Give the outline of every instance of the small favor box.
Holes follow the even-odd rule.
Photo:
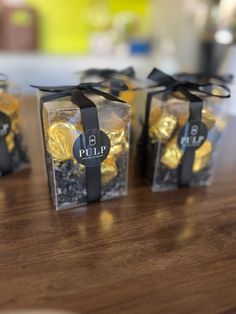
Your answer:
[[[145,166],[145,174],[152,186],[152,191],[159,191],[171,189],[179,187],[208,185],[211,181],[214,161],[218,148],[221,136],[226,124],[226,99],[230,96],[229,89],[225,86],[221,84],[214,84],[210,83],[202,84],[178,80],[156,69],[150,73],[149,77],[158,83],[159,87],[153,91],[148,93],[146,105],[146,116],[141,141],[141,145],[143,156],[142,162]]]
[[[69,208],[88,203],[101,200],[101,201],[123,196],[127,194],[127,184],[129,144],[130,106],[123,101],[101,90],[103,86],[96,84],[85,83],[80,85],[72,87],[52,88],[39,87],[40,112],[42,124],[47,169],[50,189],[55,206],[57,210]]]
[[[11,90],[14,84],[9,84],[7,77],[1,73],[0,78],[0,153],[0,176],[26,168],[28,164],[28,160],[25,147],[23,143],[22,129],[21,125],[20,114],[20,105],[19,96],[14,94]]]

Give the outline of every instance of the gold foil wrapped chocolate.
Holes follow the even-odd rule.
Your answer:
[[[156,114],[154,110],[154,113],[156,118],[153,117],[149,123],[149,136],[152,142],[161,141],[159,142],[165,143],[170,139],[176,127],[177,123],[177,118],[173,115],[167,112],[162,112],[159,117],[159,110],[161,109],[155,109],[157,110]]]
[[[5,92],[1,92],[0,95],[0,111],[8,115],[11,120],[11,130],[15,132],[13,133],[18,133],[19,131],[19,101],[16,97]]]
[[[6,114],[11,118],[13,118],[15,114],[15,113],[19,111],[19,102],[17,98],[12,95],[8,94],[4,92],[1,92],[0,95],[0,111],[4,112]]]
[[[125,124],[123,120],[117,117],[115,113],[111,113],[111,119],[112,120],[108,121],[108,125],[103,128],[103,131],[108,135],[110,142],[110,153],[117,157],[118,156],[126,149],[127,142],[126,133],[126,128]]]
[[[170,169],[176,169],[180,164],[184,153],[179,147],[177,143],[177,137],[174,137],[171,141],[167,143],[166,147],[164,149],[161,159],[161,163],[163,164]],[[206,167],[210,159],[211,159],[213,147],[212,144],[209,140],[206,140],[201,147],[196,150],[195,155],[193,167],[193,172],[195,173],[200,171]]]
[[[59,161],[63,161],[71,159],[73,159],[73,146],[76,139],[79,135],[80,132],[76,129],[75,125],[69,123],[57,122],[55,123],[54,123],[48,128],[47,133],[47,149],[48,151],[51,155],[54,160]]]
[[[8,152],[12,152],[15,146],[14,137],[14,133],[12,132],[10,132],[6,137],[7,149],[8,147]]]
[[[202,122],[207,126],[208,130],[212,129],[214,126],[216,122],[216,118],[213,113],[212,113],[210,109],[208,109],[204,108],[202,111]]]
[[[174,137],[172,140],[167,143],[164,149],[164,151],[161,158],[161,163],[163,164],[170,169],[174,169],[178,167],[181,161],[183,154],[183,152],[179,147],[177,143],[177,137]]]
[[[118,172],[118,170],[115,157],[113,154],[109,153],[108,157],[101,163],[101,180],[102,184],[106,184],[108,183],[117,176]],[[82,174],[85,170],[85,166],[79,163],[75,160],[74,161],[73,170],[73,174],[78,176]]]
[[[118,172],[117,163],[116,165],[116,160],[113,154],[110,153],[106,159],[101,163],[101,178],[102,184],[106,184],[110,182],[111,180],[117,176]]]
[[[205,168],[209,162],[212,156],[213,147],[212,143],[208,140],[206,140],[201,147],[196,150],[195,155],[194,163],[193,168],[193,172],[198,172]]]

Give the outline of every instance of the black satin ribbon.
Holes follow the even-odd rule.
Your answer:
[[[99,129],[99,123],[98,119],[97,108],[95,104],[85,94],[93,94],[101,96],[108,100],[123,103],[126,102],[116,97],[97,88],[101,88],[107,85],[108,82],[103,81],[99,83],[84,83],[74,86],[57,86],[53,87],[37,86],[31,86],[39,89],[39,90],[52,93],[48,95],[41,97],[40,102],[40,114],[42,127],[44,138],[45,138],[43,123],[43,107],[44,103],[50,101],[62,98],[67,96],[71,97],[71,101],[80,108],[84,131],[91,129]],[[97,201],[101,199],[101,179],[100,166],[95,167],[86,167],[86,176],[87,198],[87,202],[92,202]],[[119,82],[117,82],[117,88],[119,88]],[[46,148],[44,145],[45,153],[46,157]],[[49,170],[46,162],[47,167],[47,171]]]
[[[216,74],[198,73],[193,73],[182,72],[174,74],[174,78],[177,80],[181,80],[193,82],[198,82],[205,83],[205,84],[210,82],[212,81],[216,81],[225,84],[231,83],[233,80],[234,76],[231,74],[226,74],[222,75]]]
[[[171,93],[175,91],[180,91],[188,99],[190,103],[189,112],[189,122],[196,120],[201,121],[202,115],[203,102],[201,98],[192,93],[196,92],[200,95],[205,96],[213,96],[221,98],[230,98],[230,91],[228,87],[224,85],[220,84],[214,84],[210,83],[206,84],[199,84],[194,82],[179,80],[171,76],[166,74],[158,69],[154,68],[148,76],[148,80],[149,79],[157,83],[155,86],[161,88],[154,91],[149,92],[147,95],[146,103],[145,120],[140,142],[142,150],[142,168],[144,172],[146,171],[147,159],[148,132],[149,126],[149,118],[151,107],[151,101],[153,96],[160,94],[166,94]],[[178,186],[189,186],[192,176],[192,168],[195,154],[191,151],[185,151],[184,153],[182,165],[180,169]],[[219,95],[219,93],[214,93],[214,88],[220,88],[222,95]]]
[[[128,67],[126,68],[121,70],[106,68],[101,69],[93,68],[88,69],[84,71],[82,71],[82,79],[88,76],[98,76],[105,80],[108,80],[112,78],[116,75],[122,75],[133,78],[135,77],[135,72],[133,67]]]
[[[7,144],[5,138],[0,138],[0,172],[2,175],[5,174],[9,173],[12,169],[12,162],[11,155],[9,153]]]
[[[135,72],[133,67],[128,67],[126,68],[121,70],[105,68],[101,69],[93,68],[88,69],[82,72],[81,78],[82,80],[90,76],[96,76],[100,77],[105,80],[109,80],[111,84],[110,85],[110,90],[111,94],[118,97],[121,90],[126,90],[129,88],[121,89],[117,89],[116,82],[112,79],[117,75],[124,76],[132,78],[136,77],[135,76]]]

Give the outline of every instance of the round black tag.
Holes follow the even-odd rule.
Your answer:
[[[110,149],[110,141],[108,136],[103,131],[96,129],[89,129],[80,135],[76,140],[73,147],[73,153],[76,160],[87,167],[94,167],[99,166],[104,159],[108,156]]]
[[[195,150],[199,148],[205,141],[207,137],[208,131],[207,127],[203,122],[199,121],[191,121],[183,127],[180,131],[178,137],[177,143],[181,150]]]
[[[5,113],[1,112],[0,113],[0,138],[7,136],[10,131],[11,123],[10,119]]]

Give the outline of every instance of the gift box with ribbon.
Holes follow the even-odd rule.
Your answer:
[[[228,87],[220,81],[215,82],[199,83],[195,76],[195,81],[191,80],[186,80],[181,77],[173,77],[168,75],[157,69],[153,69],[148,78],[156,82],[157,87],[152,91],[147,94],[145,119],[142,134],[140,141],[140,155],[142,152],[142,167],[152,186],[153,191],[167,190],[179,187],[208,185],[211,181],[212,176],[213,162],[219,145],[219,141],[226,122],[226,99],[230,97],[230,92]]]
[[[19,95],[13,94],[11,90],[14,84],[9,84],[7,76],[3,74],[0,74],[0,153],[0,176],[5,174],[23,169],[28,166],[28,160],[25,147],[23,143],[22,129],[21,125],[20,114],[20,106]]]
[[[104,91],[112,83],[104,81],[99,83],[83,83],[76,86],[42,87],[38,87],[39,91],[40,112],[45,150],[45,154],[50,190],[57,209],[64,209],[96,201],[110,199],[122,196],[127,194],[127,183],[129,140],[130,106],[124,101]],[[122,82],[116,80],[116,89],[121,89]]]

